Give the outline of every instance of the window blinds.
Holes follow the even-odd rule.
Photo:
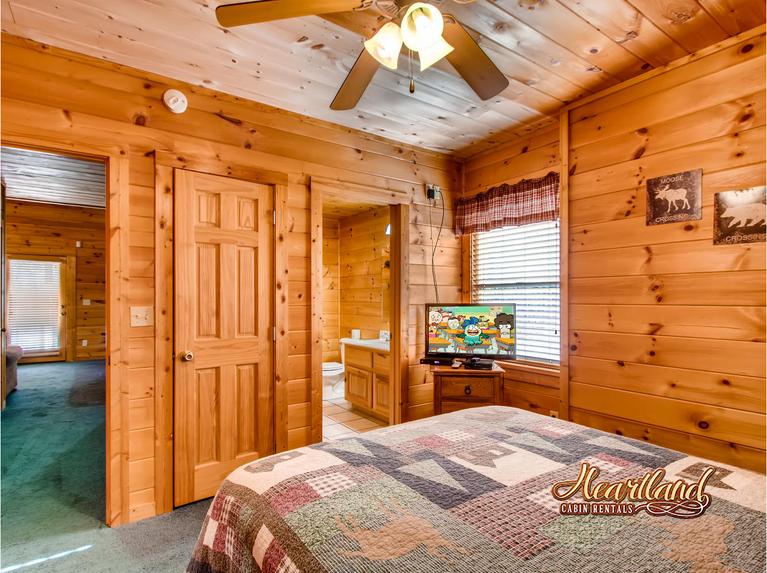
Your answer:
[[[559,221],[548,221],[526,225],[501,228],[485,232],[475,233],[472,237],[472,301],[479,303],[516,303],[517,358],[559,363],[560,347],[559,324],[560,313],[559,274]]]
[[[25,354],[57,353],[61,348],[61,263],[57,261],[49,261],[10,259],[10,265],[8,295],[8,320],[9,344],[21,346]]]

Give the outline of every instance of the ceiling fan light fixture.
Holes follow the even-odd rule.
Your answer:
[[[392,70],[396,70],[398,66],[399,55],[401,50],[403,41],[400,28],[396,23],[390,22],[382,27],[373,37],[364,42],[364,46],[368,53],[376,59],[379,63]]]
[[[423,71],[430,67],[449,54],[454,51],[454,47],[449,44],[444,38],[440,37],[438,41],[427,47],[422,48],[419,52],[420,70]]]
[[[406,46],[411,50],[419,52],[442,39],[444,24],[442,14],[435,6],[421,2],[416,2],[409,7],[402,21],[401,35]]]

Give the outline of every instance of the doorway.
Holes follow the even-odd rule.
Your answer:
[[[362,433],[394,423],[393,375],[394,369],[392,332],[396,321],[392,277],[397,275],[392,266],[392,229],[393,207],[351,199],[339,194],[325,193],[322,199],[322,357],[323,439],[327,441]]]
[[[5,407],[2,413],[2,520],[4,561],[11,563],[42,546],[55,545],[56,540],[83,530],[102,528],[105,522],[106,494],[106,230],[107,171],[105,162],[88,158],[5,146],[2,150],[3,210],[3,280]]]
[[[224,478],[237,467],[273,452],[275,330],[274,301],[274,186],[180,169],[174,172],[174,323],[174,505],[179,506],[212,496]]]

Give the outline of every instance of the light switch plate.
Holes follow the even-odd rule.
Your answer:
[[[88,341],[87,339],[83,339],[81,342],[82,347],[87,347],[88,345]]]
[[[135,327],[154,326],[154,309],[150,306],[133,306],[130,308],[131,314],[131,322],[130,320],[131,327]]]

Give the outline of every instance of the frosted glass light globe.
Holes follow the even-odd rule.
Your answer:
[[[409,7],[402,21],[401,33],[403,41],[408,48],[414,51],[419,51],[436,43],[442,38],[442,33],[444,29],[444,24],[441,12],[434,6],[421,2],[417,2]]]

